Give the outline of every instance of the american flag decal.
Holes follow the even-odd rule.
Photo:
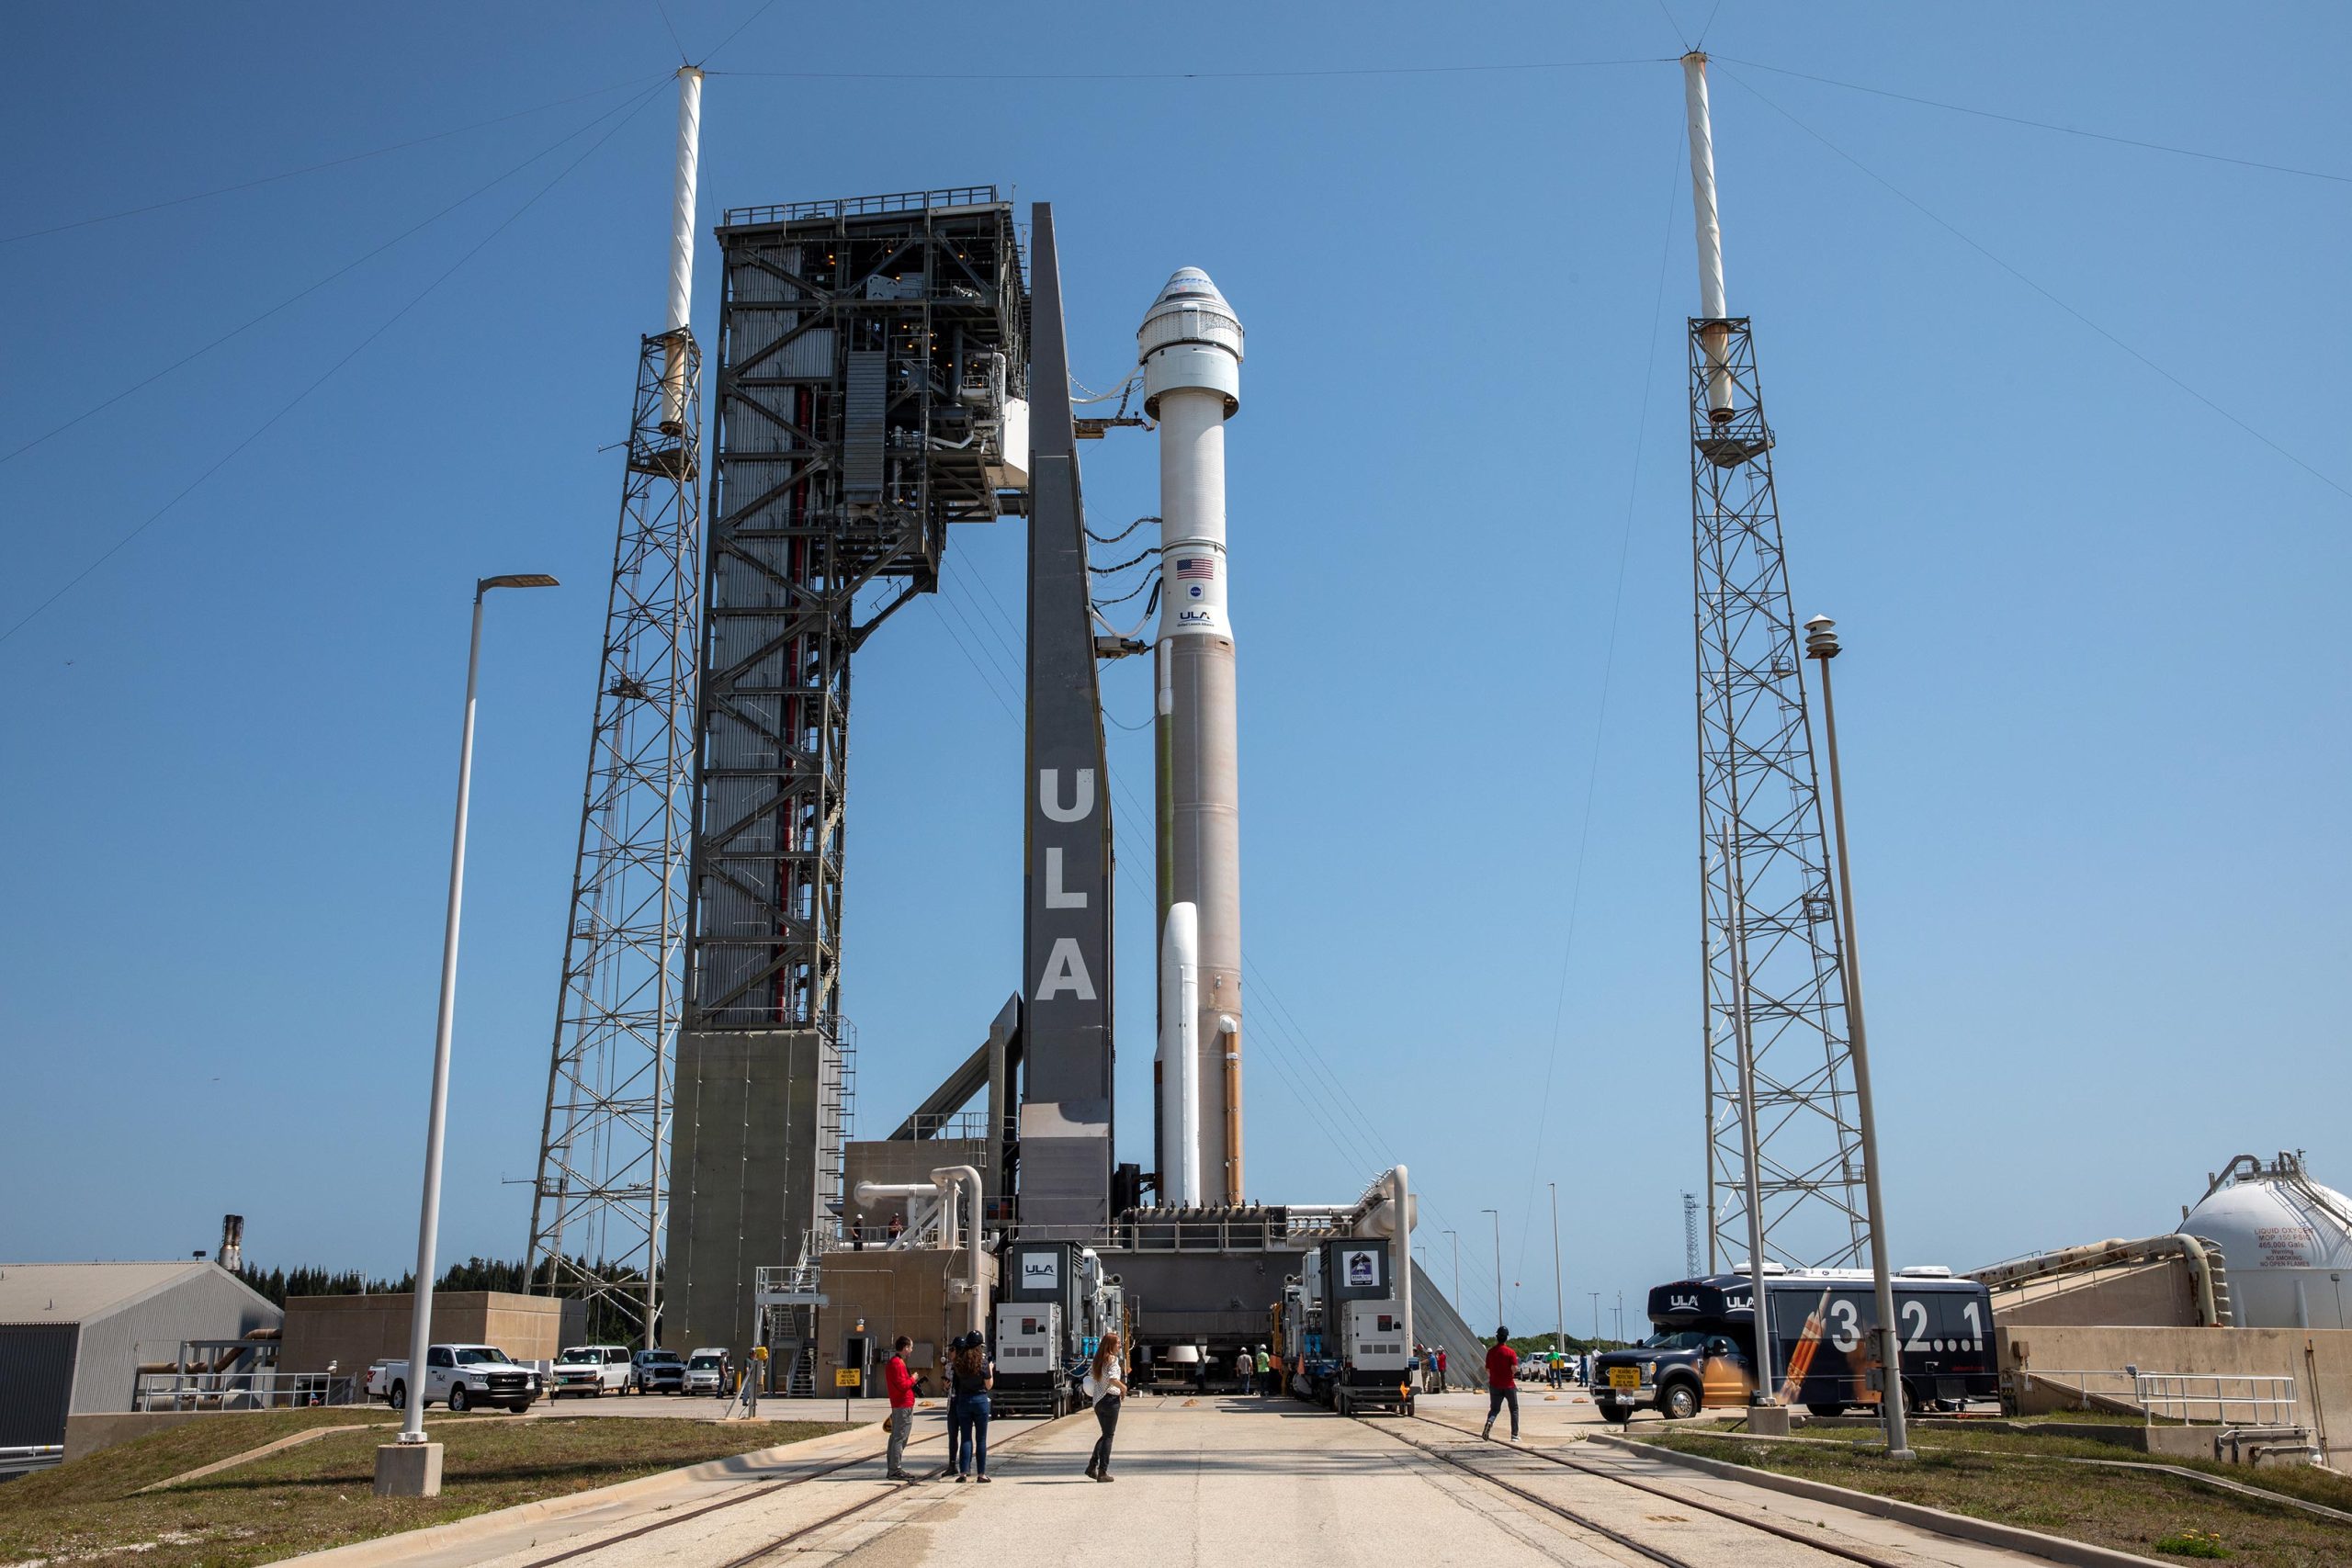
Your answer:
[[[1190,579],[1211,580],[1214,575],[1214,565],[1212,558],[1180,558],[1176,563],[1176,574],[1179,581]]]

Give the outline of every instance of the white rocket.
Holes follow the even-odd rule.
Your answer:
[[[1158,420],[1160,445],[1161,614],[1155,645],[1158,900],[1162,934],[1159,976],[1160,1117],[1159,1154],[1162,1202],[1239,1202],[1242,1199],[1240,972],[1235,645],[1227,610],[1224,423],[1238,409],[1244,333],[1230,306],[1204,271],[1186,266],[1170,276],[1137,332],[1147,414]]]

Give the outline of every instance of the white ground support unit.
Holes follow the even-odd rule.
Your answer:
[[[1244,334],[1234,310],[1204,271],[1187,266],[1172,275],[1137,332],[1146,413],[1158,421],[1160,446],[1161,616],[1155,645],[1158,843],[1163,940],[1159,984],[1163,1027],[1159,1054],[1162,1102],[1159,1163],[1165,1202],[1243,1202],[1236,663],[1228,602],[1224,423],[1238,408]],[[1182,977],[1170,919],[1186,905],[1193,908],[1192,1028],[1168,1027]]]

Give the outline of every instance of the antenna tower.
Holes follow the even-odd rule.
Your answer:
[[[1683,57],[1702,291],[1701,312],[1689,324],[1705,1053],[1709,1270],[1756,1254],[1792,1268],[1859,1266],[1866,1261],[1869,1235],[1839,938],[1806,699],[1773,481],[1771,452],[1748,319],[1730,316],[1724,299],[1704,54]],[[1742,1101],[1743,1055],[1753,1081],[1753,1170]]]
[[[648,1348],[655,1345],[660,1302],[671,1075],[682,1009],[701,582],[699,352],[689,326],[701,72],[682,68],[668,329],[641,339],[531,1224],[529,1288],[616,1308]]]
[[[1686,1191],[1682,1195],[1686,1251],[1686,1278],[1695,1279],[1701,1277],[1703,1258],[1700,1231],[1700,1201],[1695,1194]]]

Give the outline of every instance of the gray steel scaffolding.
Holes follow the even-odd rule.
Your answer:
[[[1837,919],[1810,726],[1773,484],[1771,452],[1747,319],[1690,321],[1690,401],[1708,1176],[1708,1260],[1711,1272],[1748,1253],[1738,1043],[1744,1000],[1755,1088],[1758,1203],[1766,1258],[1791,1267],[1854,1267],[1866,1262],[1868,1225]],[[1720,393],[1726,372],[1731,389],[1727,409]]]

